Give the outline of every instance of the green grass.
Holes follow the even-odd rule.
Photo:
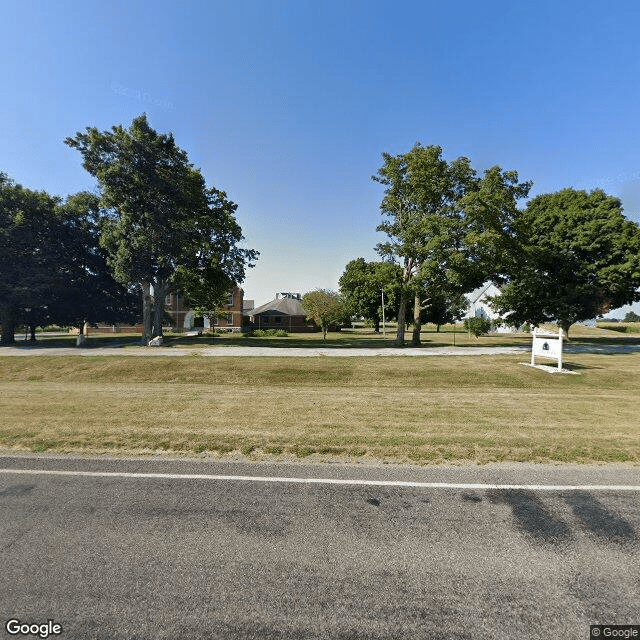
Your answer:
[[[579,354],[567,357],[569,366],[581,372],[581,376],[552,375],[517,364],[524,356],[339,358],[181,357],[86,357],[74,356],[0,357],[0,448],[7,451],[141,455],[149,454],[243,456],[253,459],[273,458],[394,460],[423,464],[457,461],[618,462],[640,462],[640,354],[618,355]]]
[[[597,324],[598,328],[614,331],[621,333],[632,334],[640,334],[640,322],[635,322],[623,323],[625,322],[614,323],[598,322]]]

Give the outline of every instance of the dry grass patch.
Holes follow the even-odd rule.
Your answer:
[[[398,358],[80,358],[0,358],[0,445],[4,450],[96,453],[141,454],[150,452],[240,454],[257,458],[272,455],[304,457],[313,454],[322,457],[350,456],[423,463],[449,461],[640,461],[640,402],[637,391],[640,381],[640,357],[636,355],[612,356],[586,356],[570,358],[582,376],[551,375],[516,364],[522,356]]]

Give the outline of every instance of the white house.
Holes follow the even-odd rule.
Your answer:
[[[490,281],[483,284],[483,285],[465,296],[468,302],[467,312],[462,319],[473,317],[482,317],[492,321],[505,318],[490,307],[487,298],[496,296],[501,293],[500,288]],[[515,328],[505,324],[503,324],[492,330],[499,333],[513,333],[517,332],[519,328]],[[592,319],[575,323],[587,327],[596,327],[596,319]],[[547,324],[555,324],[554,320]]]
[[[484,283],[482,286],[469,293],[465,296],[468,302],[467,311],[464,318],[478,317],[485,318],[491,321],[503,319],[503,317],[489,306],[488,298],[496,296],[500,294],[500,290],[493,282],[489,281]],[[493,330],[499,333],[515,333],[517,329],[508,325],[502,324]]]

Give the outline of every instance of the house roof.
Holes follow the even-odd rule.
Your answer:
[[[300,300],[293,298],[279,298],[258,307],[250,311],[249,315],[253,316],[269,312],[279,314],[293,316],[304,316],[306,315],[302,307]]]
[[[465,295],[470,304],[476,303],[481,296],[492,286],[496,286],[492,281],[486,282],[480,287]]]

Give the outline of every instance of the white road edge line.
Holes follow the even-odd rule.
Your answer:
[[[25,474],[70,476],[103,477],[107,478],[201,480],[216,481],[226,481],[265,482],[300,484],[323,484],[398,487],[439,489],[478,490],[518,490],[541,491],[640,491],[640,486],[627,485],[520,485],[474,483],[449,483],[343,479],[245,476],[153,473],[112,472],[23,469],[0,469],[0,473],[7,474]]]

